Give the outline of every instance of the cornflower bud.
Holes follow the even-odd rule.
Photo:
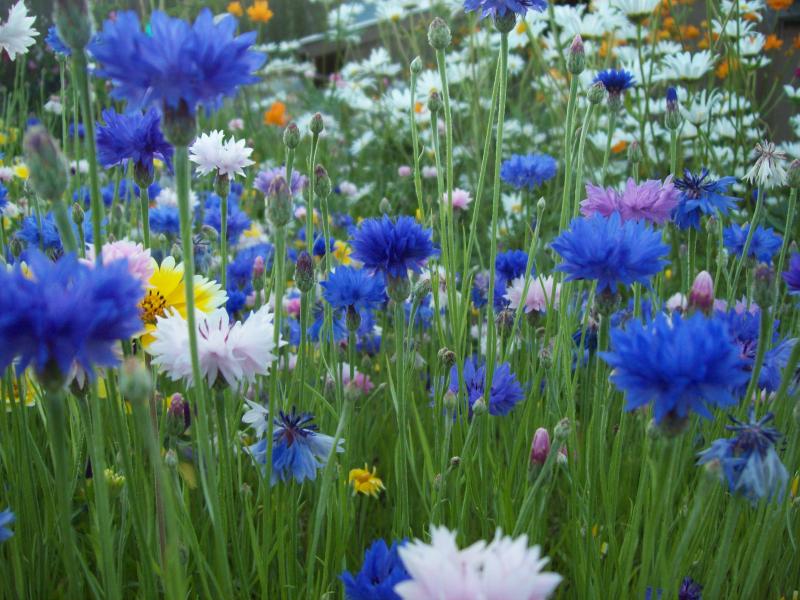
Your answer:
[[[167,434],[171,436],[178,436],[183,434],[191,426],[191,413],[189,405],[180,393],[174,393],[170,398],[167,410],[166,426]]]
[[[641,146],[637,140],[633,140],[628,147],[628,160],[630,163],[635,165],[641,162],[642,157],[642,153]]]
[[[714,303],[714,284],[713,279],[707,271],[701,271],[695,278],[690,291],[688,304],[690,308],[699,310],[707,314],[711,313]]]
[[[324,124],[322,115],[318,112],[313,115],[313,116],[310,122],[309,128],[312,134],[316,136],[320,135],[324,129]]]
[[[411,61],[410,66],[410,71],[414,74],[418,74],[422,72],[423,68],[423,64],[421,58],[418,56]]]
[[[666,102],[665,125],[667,129],[674,130],[678,129],[681,126],[682,118],[679,108],[677,93],[676,89],[673,87],[668,87],[666,94]]]
[[[591,85],[587,93],[587,96],[590,103],[594,105],[600,104],[607,96],[607,92],[605,87],[601,82],[597,81]]]
[[[530,466],[536,465],[543,466],[548,458],[551,449],[549,433],[548,433],[547,429],[539,427],[535,432],[532,440],[530,452]]]
[[[332,190],[332,184],[327,171],[322,165],[317,165],[315,168],[315,193],[318,197],[323,199],[328,197]]]
[[[37,125],[28,129],[23,140],[23,148],[26,161],[30,169],[30,182],[35,192],[41,197],[48,200],[59,200],[66,190],[68,183],[67,164],[57,144],[44,127]]]
[[[431,46],[436,50],[444,50],[451,44],[451,33],[450,29],[445,21],[439,17],[435,17],[430,24],[428,32],[428,39]]]
[[[304,250],[299,254],[296,262],[294,279],[297,287],[301,292],[306,293],[311,291],[315,284],[315,280],[314,263],[312,258],[307,251]]]
[[[294,149],[298,147],[301,139],[299,128],[295,122],[290,122],[284,131],[283,140],[285,146],[289,149]]]
[[[93,27],[87,0],[56,0],[54,18],[59,38],[74,51],[82,51],[91,39]]]
[[[576,35],[573,40],[568,52],[567,63],[567,68],[570,73],[574,75],[578,75],[583,72],[585,65],[585,52],[583,43],[580,35]]]

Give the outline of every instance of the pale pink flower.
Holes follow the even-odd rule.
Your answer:
[[[437,170],[435,166],[426,166],[422,168],[422,177],[428,179],[437,177]]]
[[[288,298],[284,300],[283,304],[286,311],[289,315],[299,316],[301,311],[301,298],[296,297],[294,298]]]
[[[412,171],[411,167],[406,165],[401,165],[403,166],[398,167],[398,176],[401,177],[408,177],[412,175]]]
[[[523,295],[525,291],[526,279],[522,277],[514,279],[507,288],[504,298],[508,300],[510,309],[515,310],[524,303],[524,313],[537,312],[545,312],[550,304],[555,308],[560,297],[560,285],[555,283],[554,278],[551,276],[543,279],[537,278],[529,280],[527,293],[523,299]]]
[[[452,202],[454,210],[466,210],[469,206],[473,199],[468,191],[458,188],[454,188],[452,194]],[[446,205],[448,201],[448,196],[446,192],[443,197],[443,201]]]
[[[228,128],[232,131],[239,131],[244,129],[244,123],[243,119],[239,118],[235,118],[230,120],[228,124]]]
[[[107,265],[118,260],[127,260],[128,270],[132,276],[146,285],[153,274],[154,268],[149,249],[145,249],[141,244],[125,240],[121,240],[104,244],[102,250],[102,263]],[[96,261],[94,246],[87,243],[86,258],[82,262],[90,266],[94,266]]]
[[[623,192],[619,193],[612,188],[604,188],[590,184],[586,184],[587,198],[581,202],[581,211],[584,216],[591,216],[597,213],[607,217],[615,212],[619,213],[623,221],[632,220],[643,220],[658,224],[662,224],[670,219],[672,211],[678,203],[679,193],[672,182],[672,177],[668,176],[663,183],[659,180],[648,180],[638,184],[630,177]]]

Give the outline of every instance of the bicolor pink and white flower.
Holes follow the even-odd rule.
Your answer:
[[[126,240],[121,240],[104,244],[102,250],[102,261],[105,266],[117,260],[126,260],[130,274],[146,286],[154,272],[154,268],[150,250],[144,248],[141,244]],[[93,245],[87,243],[85,263],[92,267],[96,261],[95,251]]]
[[[556,308],[560,295],[560,285],[555,283],[555,279],[551,276],[546,278],[537,278],[529,279],[527,292],[525,288],[526,284],[526,277],[519,277],[515,279],[507,286],[504,298],[509,301],[509,309],[516,310],[522,303],[525,313],[538,312],[545,313],[549,304]]]
[[[452,204],[454,210],[467,210],[473,199],[469,192],[459,188],[454,188],[452,194]],[[443,202],[446,204],[449,200],[446,192],[443,197]]]

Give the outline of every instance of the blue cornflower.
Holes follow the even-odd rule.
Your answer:
[[[272,449],[272,464],[271,485],[275,485],[278,481],[285,482],[293,478],[296,482],[301,483],[306,480],[315,480],[317,471],[325,466],[334,447],[334,438],[318,432],[318,426],[313,423],[314,415],[307,412],[298,413],[293,406],[290,412],[279,411],[279,415],[273,419]],[[267,437],[247,448],[257,464],[265,465],[267,457]],[[344,440],[339,439],[335,449],[336,452],[343,452]]]
[[[782,276],[786,284],[789,295],[800,295],[800,253],[794,253],[790,259],[788,270],[782,273]]]
[[[547,8],[547,4],[546,0],[464,0],[464,8],[466,12],[481,11],[481,18],[485,18],[488,16],[495,18],[499,16],[502,17],[509,13],[513,13],[520,16],[525,16],[528,10],[532,10],[540,12]]]
[[[323,296],[334,309],[348,309],[353,308],[358,311],[376,309],[386,301],[384,278],[380,273],[371,274],[367,271],[346,266],[340,266],[329,275],[327,281],[323,281],[319,284],[323,287]]]
[[[328,238],[327,243],[323,234],[319,233],[314,235],[312,246],[312,255],[320,258],[324,257],[327,253],[335,250],[335,241],[332,237]],[[305,233],[304,230],[300,237],[305,241]]]
[[[698,464],[718,464],[721,470],[720,477],[728,483],[729,492],[743,495],[754,503],[760,499],[782,498],[788,479],[788,474],[775,449],[775,444],[781,435],[777,430],[766,426],[774,417],[773,413],[768,413],[758,421],[754,421],[754,409],[751,405],[748,413],[749,423],[744,423],[730,416],[729,417],[734,424],[725,427],[736,434],[733,438],[721,438],[714,441],[709,448],[699,454]]]
[[[623,69],[618,70],[614,69],[609,69],[598,72],[594,79],[594,82],[601,82],[610,96],[619,96],[635,84],[635,79],[633,74]]]
[[[98,160],[103,167],[108,168],[132,161],[137,172],[145,171],[151,178],[154,172],[154,158],[161,159],[171,170],[172,147],[165,139],[160,128],[160,116],[156,110],[151,108],[144,114],[137,110],[124,114],[119,114],[113,108],[102,111],[102,118],[106,125],[98,123],[96,136]]]
[[[228,280],[236,283],[241,287],[251,282],[253,275],[253,269],[256,258],[260,256],[264,260],[265,268],[269,269],[273,257],[274,249],[272,245],[266,242],[262,242],[239,250],[234,260],[229,263],[228,268]]]
[[[89,373],[94,365],[111,366],[119,362],[114,350],[115,342],[128,339],[142,329],[138,304],[145,293],[140,282],[129,275],[126,261],[117,261],[106,266],[91,268],[79,262],[72,253],[53,263],[35,249],[27,254],[28,267],[35,277],[29,278],[19,265],[12,271],[0,270],[0,346],[0,369],[4,369],[17,358],[19,370],[32,364],[38,374],[64,377],[76,362]]]
[[[52,25],[48,30],[48,33],[45,39],[48,48],[58,55],[66,57],[70,57],[72,53],[71,49],[65,45],[58,35],[56,26]]]
[[[2,209],[6,206],[7,202],[8,194],[7,188],[0,182],[0,214],[2,214]]]
[[[474,278],[471,293],[472,302],[476,309],[480,309],[487,304],[490,275],[488,271],[479,271]]]
[[[614,293],[619,283],[628,286],[634,283],[649,284],[650,277],[661,271],[668,262],[664,257],[668,254],[668,247],[662,243],[660,233],[650,228],[642,221],[629,220],[623,223],[618,213],[613,213],[609,218],[596,213],[593,217],[580,217],[573,219],[568,230],[551,243],[551,247],[562,257],[563,261],[556,269],[567,273],[567,280],[598,280],[598,293],[607,290]]]
[[[343,572],[340,577],[343,583],[347,600],[400,600],[400,596],[394,592],[394,586],[410,578],[399,556],[398,549],[405,542],[392,542],[391,546],[387,546],[386,542],[382,539],[378,539],[366,550],[363,563],[360,571],[354,575],[347,571]]]
[[[0,543],[3,543],[12,537],[14,533],[9,527],[15,522],[16,518],[15,514],[10,509],[6,509],[0,512]]]
[[[489,397],[489,413],[495,416],[505,416],[519,403],[525,398],[522,388],[515,375],[511,371],[508,362],[495,365]],[[476,401],[484,397],[486,381],[486,366],[476,358],[470,357],[464,361],[463,374],[466,393],[469,404],[469,414],[472,415],[472,409]],[[459,379],[457,365],[452,365],[450,373],[449,390],[457,395],[459,391]]]
[[[227,209],[227,239],[230,244],[236,244],[241,234],[251,226],[251,221],[247,214],[239,209],[238,198],[231,193],[228,198]],[[221,232],[221,198],[216,194],[211,193],[208,197],[205,203],[204,224],[210,226],[218,232]]]
[[[324,325],[324,308],[320,302],[314,306],[312,313],[314,320],[312,324],[308,327],[307,333],[312,342],[319,342],[321,337],[322,329]],[[348,331],[344,313],[342,312],[333,315],[332,323],[333,337],[335,342],[340,342],[348,339]]]
[[[253,186],[266,195],[270,193],[270,189],[275,179],[279,177],[285,180],[286,172],[286,167],[282,166],[264,170],[258,173],[254,181]],[[299,196],[308,183],[308,179],[296,170],[292,170],[289,188],[292,196]]]
[[[677,595],[677,600],[702,600],[702,586],[689,577],[688,576],[683,579]],[[663,598],[663,590],[660,588],[655,590],[651,587],[647,587],[645,593],[645,600],[652,600],[654,599],[659,600]]]
[[[62,241],[56,225],[55,216],[51,213],[46,213],[41,220],[41,233],[38,219],[34,214],[24,218],[14,237],[19,240],[25,242],[27,248],[38,248],[51,254],[57,254],[63,251]],[[84,240],[91,243],[93,235],[91,217],[91,211],[86,211],[83,224]],[[77,225],[72,223],[73,231],[77,239],[79,238]],[[107,223],[105,218],[103,224]],[[69,212],[71,213],[71,206]]]
[[[782,237],[774,232],[772,228],[764,228],[758,225],[753,234],[747,255],[764,263],[770,263],[775,253],[782,247]],[[741,227],[735,224],[723,229],[723,241],[726,248],[736,256],[741,257],[751,225],[747,223]]]
[[[352,241],[352,258],[363,263],[365,268],[383,273],[389,279],[406,279],[408,270],[420,273],[428,258],[438,253],[432,241],[432,231],[421,226],[410,216],[401,216],[394,220],[385,215],[381,218],[371,218],[362,222]]]
[[[698,175],[693,175],[687,168],[684,172],[684,178],[674,180],[675,188],[680,191],[679,202],[673,213],[673,218],[676,224],[682,229],[692,228],[700,230],[700,218],[704,215],[713,215],[717,213],[723,216],[727,215],[728,211],[735,208],[738,198],[726,195],[730,186],[736,182],[736,177],[723,177],[717,180],[709,178],[709,171],[704,167]]]
[[[506,291],[507,284],[513,280],[526,274],[531,275],[535,273],[534,264],[528,265],[528,255],[525,251],[519,250],[510,250],[503,252],[497,254],[495,261],[495,275],[494,308],[500,310],[509,304],[508,300],[504,298]]]
[[[77,134],[79,139],[83,139],[85,136],[85,128],[82,123],[78,123],[77,128],[74,121],[69,123],[68,130],[68,138],[74,138],[77,130]]]
[[[179,231],[180,225],[179,211],[177,206],[161,205],[150,209],[149,214],[149,222],[151,231],[157,234],[177,235]]]
[[[519,189],[527,188],[532,191],[557,175],[557,164],[554,158],[546,154],[538,154],[518,155],[514,154],[502,163],[500,174],[503,181],[510,184]]]
[[[237,21],[229,15],[215,23],[211,10],[203,8],[193,25],[159,11],[152,12],[149,32],[142,31],[137,13],[130,11],[118,12],[115,20],[106,20],[102,30],[88,46],[89,51],[100,64],[96,74],[113,82],[113,98],[127,100],[132,107],[141,109],[155,104],[161,104],[171,109],[184,109],[193,115],[198,104],[209,110],[217,109],[225,96],[233,96],[241,85],[255,83],[259,79],[252,74],[262,66],[266,58],[264,54],[250,50],[256,39],[256,31],[236,36]]]
[[[630,321],[624,329],[616,328],[611,331],[611,350],[600,354],[601,358],[614,369],[610,378],[617,388],[626,393],[626,410],[634,410],[652,402],[656,424],[667,418],[672,423],[678,424],[685,421],[689,412],[693,411],[704,417],[711,418],[708,406],[728,407],[738,403],[733,391],[749,378],[742,368],[742,363],[725,321],[697,313],[685,319],[675,313],[671,318],[660,312],[654,319],[644,323],[637,320]]]

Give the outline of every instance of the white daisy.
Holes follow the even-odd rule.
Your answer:
[[[203,175],[215,172],[222,176],[234,177],[236,175],[244,175],[243,168],[255,163],[249,158],[253,150],[245,146],[245,140],[236,140],[232,136],[228,141],[224,141],[224,132],[215,130],[207,134],[201,134],[190,147],[190,160],[198,165],[198,172]]]
[[[36,17],[32,16],[28,16],[28,11],[23,1],[20,1],[11,7],[6,22],[0,25],[0,48],[4,49],[12,61],[19,55],[23,55],[27,53],[27,49],[35,43],[34,38],[39,34],[33,27]]]
[[[713,67],[716,58],[709,51],[706,50],[695,53],[687,52],[681,52],[673,54],[666,54],[662,59],[662,67],[654,79],[661,81],[681,81],[686,82],[699,80],[707,74]]]
[[[610,5],[624,14],[629,18],[633,20],[643,19],[651,15],[660,2],[660,0],[611,0]]]

